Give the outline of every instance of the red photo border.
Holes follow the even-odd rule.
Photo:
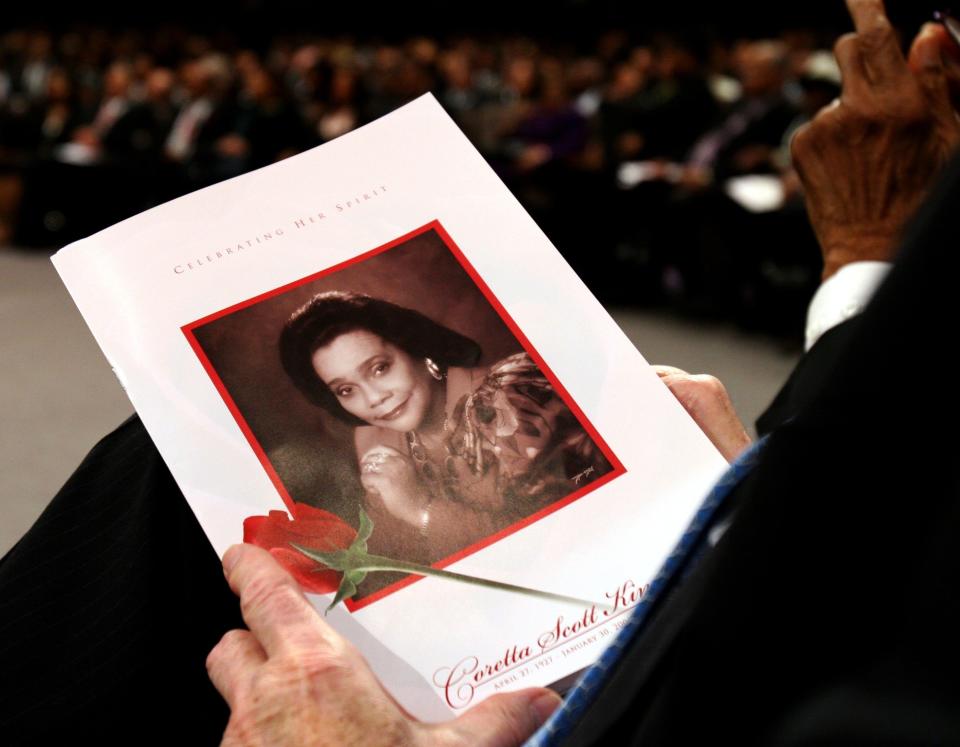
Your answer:
[[[407,242],[416,236],[434,230],[515,337],[551,383],[557,393],[599,448],[612,467],[611,471],[529,516],[433,564],[434,568],[444,568],[510,535],[573,502],[626,472],[624,467],[533,346],[439,222],[434,220],[394,240],[333,266],[231,306],[183,326],[182,331],[253,450],[292,516],[293,502],[283,483],[193,332],[197,328],[240,310],[359,263]],[[348,611],[355,612],[423,578],[417,575],[410,575],[356,602],[344,600]]]

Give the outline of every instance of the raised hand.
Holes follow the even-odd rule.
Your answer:
[[[890,260],[906,222],[912,217],[936,176],[960,143],[960,124],[951,104],[950,76],[944,64],[942,50],[946,40],[942,30],[933,25],[925,26],[913,43],[908,60],[901,51],[897,37],[886,16],[881,0],[846,0],[856,30],[839,38],[834,49],[842,75],[842,95],[795,134],[791,147],[794,165],[804,186],[808,213],[824,256],[824,279],[849,262],[864,260]]]

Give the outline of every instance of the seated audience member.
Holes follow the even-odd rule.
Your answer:
[[[906,220],[924,203],[895,266],[865,313],[823,333],[801,362],[763,423],[774,429],[752,469],[727,498],[728,528],[687,575],[651,604],[647,618],[592,695],[577,694],[583,709],[554,714],[560,699],[548,690],[532,689],[493,697],[446,724],[421,725],[399,710],[352,647],[326,625],[268,553],[250,545],[230,548],[222,563],[229,585],[240,596],[248,630],[223,631],[242,625],[209,546],[139,421],[134,418],[98,445],[31,531],[0,563],[1,729],[17,743],[44,743],[88,733],[109,742],[184,740],[230,744],[507,745],[520,744],[549,718],[548,729],[535,737],[571,744],[830,743],[957,743],[960,739],[955,631],[960,627],[957,478],[952,470],[953,440],[934,425],[956,420],[952,398],[925,396],[920,359],[954,335],[952,313],[943,303],[960,268],[950,240],[960,185],[960,162],[954,162],[932,200],[923,199],[960,138],[941,52],[950,42],[938,27],[924,27],[905,60],[878,0],[847,0],[857,29],[836,45],[844,86],[842,96],[794,137],[794,157],[823,254],[826,280],[813,304],[822,308],[866,262],[891,260]],[[747,440],[722,389],[712,381],[664,370],[664,379],[724,454],[738,454]],[[211,679],[230,707],[229,718],[203,677],[200,661],[212,646],[207,662]],[[863,302],[840,303],[841,317]],[[909,364],[921,377],[900,373]]]
[[[932,428],[933,408],[923,404],[890,363],[911,360],[949,338],[953,328],[928,295],[947,292],[958,261],[946,239],[952,234],[952,206],[960,185],[960,163],[955,161],[934,200],[928,203],[907,241],[899,266],[862,319],[826,331],[798,369],[767,422],[780,421],[754,471],[734,489],[732,523],[688,578],[659,603],[585,709],[564,729],[563,713],[533,743],[602,744],[699,744],[707,740],[771,744],[874,743],[954,743],[960,740],[954,635],[960,616],[956,583],[960,578],[960,557],[952,541],[960,520],[950,442]],[[812,337],[820,333],[817,309],[848,289],[855,272],[868,272],[860,292],[875,283],[876,263],[891,259],[901,230],[960,141],[960,125],[951,107],[940,46],[948,43],[939,27],[925,27],[910,50],[911,73],[878,1],[849,0],[857,31],[838,42],[837,53],[844,76],[843,97],[797,134],[792,148],[824,257],[824,284],[814,304]],[[487,701],[454,721],[436,727],[413,723],[394,707],[355,652],[324,624],[269,556],[258,548],[236,546],[223,559],[228,581],[241,598],[250,630],[229,633],[208,658],[211,677],[232,708],[225,744],[282,734],[284,744],[307,744],[318,738],[336,742],[427,744],[519,744],[558,702],[545,690],[527,690]],[[682,386],[709,393],[692,399],[691,412],[729,454],[743,447],[743,432],[721,391],[666,371],[683,402]],[[250,591],[272,587],[281,589],[273,599]],[[316,666],[299,667],[309,651]],[[859,302],[839,306],[843,317]]]
[[[81,120],[80,109],[75,95],[73,83],[67,71],[61,67],[52,67],[45,75],[45,96],[30,101],[22,100],[13,104],[0,107],[0,245],[5,245],[15,237],[18,220],[22,207],[24,189],[35,179],[35,172],[45,172],[45,166],[56,150],[68,141]]]
[[[164,142],[172,126],[176,112],[173,96],[176,77],[170,69],[159,67],[150,70],[145,77],[142,99],[135,101],[130,107],[115,123],[102,140],[107,156],[115,160],[126,159],[138,165],[152,166],[161,160]]]
[[[217,178],[228,178],[266,165],[304,149],[314,144],[299,113],[286,98],[276,78],[265,69],[258,66],[245,72],[240,98],[231,119],[226,125],[228,132],[217,139],[213,145],[216,155],[214,173]]]
[[[728,176],[771,169],[770,158],[790,123],[796,115],[796,110],[786,97],[784,91],[787,69],[787,49],[783,43],[768,40],[748,43],[738,48],[736,56],[737,77],[742,87],[742,95],[719,124],[705,133],[694,143],[683,167],[685,171],[683,179],[691,187],[704,186],[712,181],[719,182]]]
[[[778,171],[776,158],[785,134],[798,113],[785,88],[789,71],[787,44],[772,39],[739,43],[732,54],[740,95],[718,120],[710,118],[705,110],[696,122],[700,134],[689,147],[682,162],[651,150],[619,172],[637,225],[637,240],[651,257],[648,268],[660,276],[663,294],[688,310],[711,316],[733,316],[746,326],[759,317],[773,323],[767,299],[758,300],[763,290],[761,265],[776,256],[776,250],[798,235],[801,246],[815,251],[811,238],[773,213],[759,214],[745,209],[730,193],[731,185],[746,176],[775,178]],[[651,121],[648,148],[657,145],[656,129]],[[803,312],[789,316],[799,319]]]
[[[180,80],[184,96],[183,101],[171,125],[164,144],[165,157],[171,162],[182,166],[188,183],[194,186],[204,186],[216,178],[210,174],[215,168],[217,157],[216,144],[222,136],[226,135],[233,108],[227,99],[226,92],[230,85],[231,72],[219,55],[209,54],[198,59],[187,62],[180,68]]]
[[[111,137],[113,129],[129,110],[132,104],[130,93],[132,82],[132,69],[127,63],[115,62],[108,68],[104,77],[103,92],[100,103],[91,120],[75,130],[72,135],[72,142],[83,147],[89,151],[89,160],[83,163],[94,163],[100,159],[104,143]]]

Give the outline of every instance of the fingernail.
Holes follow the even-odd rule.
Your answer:
[[[239,553],[241,545],[233,545],[224,553],[222,560],[223,569],[225,575],[229,575],[239,558]]]
[[[562,698],[554,692],[547,690],[536,695],[531,701],[530,706],[534,713],[539,724],[544,723],[559,706],[562,702]]]

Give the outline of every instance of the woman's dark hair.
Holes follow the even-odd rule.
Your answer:
[[[344,410],[335,396],[317,374],[312,361],[314,353],[341,335],[356,330],[365,330],[375,334],[404,351],[415,359],[430,357],[444,373],[452,366],[474,366],[480,358],[481,348],[475,341],[433,321],[421,313],[368,295],[350,292],[332,291],[319,294],[293,313],[285,325],[279,339],[281,362],[288,376],[309,401],[325,409],[343,421],[355,425],[364,425],[368,423]]]

